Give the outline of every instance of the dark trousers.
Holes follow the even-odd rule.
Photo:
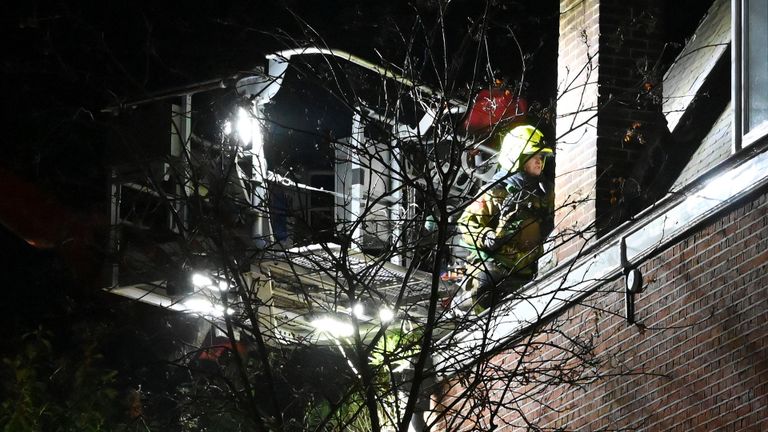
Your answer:
[[[523,285],[532,280],[535,274],[535,269],[528,268],[516,271],[512,271],[496,264],[489,260],[471,264],[471,268],[468,272],[471,279],[467,288],[472,291],[476,311],[481,311],[499,303],[503,299],[520,290]]]

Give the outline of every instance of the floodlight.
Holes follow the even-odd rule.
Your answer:
[[[213,280],[209,277],[201,273],[194,273],[192,276],[192,284],[196,287],[200,288],[203,287],[207,287],[213,284]]]
[[[391,322],[394,318],[394,313],[391,309],[386,306],[384,306],[379,309],[379,318],[382,323],[386,323]]]
[[[361,320],[366,318],[365,317],[365,309],[362,303],[355,303],[352,308],[352,313],[356,318]]]
[[[321,332],[324,332],[335,338],[352,336],[354,329],[350,323],[344,322],[328,316],[316,319],[311,322],[311,325]]]
[[[210,301],[204,298],[196,297],[192,297],[183,302],[183,305],[188,313],[193,313],[205,316],[216,317],[221,317],[225,314],[230,315],[234,313],[234,310],[230,308],[225,309],[222,305],[214,304]]]

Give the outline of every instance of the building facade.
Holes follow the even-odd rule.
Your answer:
[[[453,371],[439,399],[442,412],[435,425],[444,430],[764,430],[768,428],[768,239],[767,110],[768,52],[766,2],[714,0],[681,53],[666,71],[659,71],[653,60],[664,52],[659,20],[665,19],[662,1],[562,0],[560,14],[557,186],[559,243],[558,266],[529,285],[527,301],[513,301],[487,322],[486,352],[493,352],[490,364],[509,373],[495,375],[468,356],[441,359],[443,367]],[[467,394],[473,372],[487,376]]]

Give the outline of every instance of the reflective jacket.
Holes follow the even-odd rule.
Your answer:
[[[497,185],[481,196],[465,209],[458,221],[463,241],[470,250],[474,261],[483,260],[490,260],[509,271],[521,274],[532,274],[536,272],[536,262],[543,252],[542,245],[552,228],[554,198],[550,188],[543,184],[540,178],[533,177],[519,171],[513,174],[500,173],[493,178]],[[484,240],[490,231],[494,231],[496,240],[491,247],[486,247]]]

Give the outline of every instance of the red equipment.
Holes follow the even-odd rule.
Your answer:
[[[511,123],[517,120],[522,120],[526,115],[528,110],[527,101],[522,98],[515,97],[509,89],[498,87],[480,90],[476,95],[465,119],[463,125],[465,131],[471,134],[484,131],[496,125],[502,121]]]

